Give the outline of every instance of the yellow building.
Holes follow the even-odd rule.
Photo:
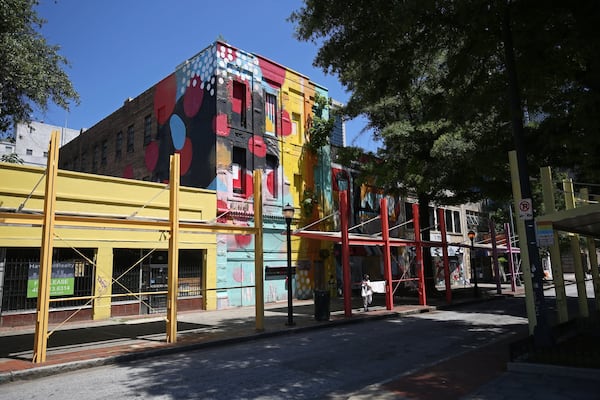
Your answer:
[[[162,184],[59,170],[56,182],[56,214],[53,244],[53,263],[51,285],[50,322],[62,321],[69,317],[76,319],[100,319],[118,315],[160,312],[165,311],[168,238],[169,194],[168,185]],[[0,310],[1,324],[7,326],[35,323],[37,273],[39,269],[44,195],[45,168],[0,163],[0,274],[2,306]],[[189,228],[179,233],[179,309],[216,309],[215,287],[216,233]],[[179,214],[181,222],[200,223],[214,221],[216,197],[215,191],[181,187],[179,193]],[[115,220],[130,221],[122,225],[110,223]],[[106,226],[97,223],[106,218]],[[86,218],[94,223],[85,224]],[[68,297],[75,300],[60,301]]]

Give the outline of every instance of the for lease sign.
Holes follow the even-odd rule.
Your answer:
[[[74,263],[52,263],[52,268],[50,286],[50,296],[56,296],[73,295],[74,291]],[[38,296],[39,274],[40,263],[29,263],[27,293],[27,298],[34,298]]]

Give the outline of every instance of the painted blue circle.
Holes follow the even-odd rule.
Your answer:
[[[169,124],[170,124],[171,135],[173,144],[176,150],[181,150],[185,144],[186,132],[186,128],[184,123],[179,116],[174,114],[170,118]]]

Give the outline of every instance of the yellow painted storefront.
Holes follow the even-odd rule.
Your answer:
[[[115,249],[154,249],[166,251],[169,247],[169,189],[167,185],[156,183],[59,170],[56,182],[55,224],[53,242],[53,248],[94,248],[94,278],[92,312],[93,320],[111,317],[113,271],[113,255]],[[0,163],[0,249],[21,248],[40,248],[42,237],[42,219],[38,217],[43,213],[45,168]],[[201,250],[205,255],[202,267],[202,309],[216,309],[216,295],[214,290],[208,290],[216,287],[216,234],[209,230],[190,229],[179,232],[179,249]],[[179,216],[181,224],[211,222],[216,218],[216,195],[214,191],[182,187],[179,191]],[[98,218],[106,218],[107,225],[98,227]],[[116,219],[131,222],[123,225],[110,223]],[[85,218],[95,219],[86,227]],[[79,220],[77,228],[72,223],[73,218]],[[164,230],[158,228],[163,220]],[[148,222],[148,229],[144,228],[144,222]]]

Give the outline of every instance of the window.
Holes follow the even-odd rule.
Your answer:
[[[127,130],[127,153],[133,153],[134,151],[134,126],[130,125]]]
[[[48,157],[48,152],[46,151],[43,152],[43,157],[46,158]]]
[[[277,131],[277,110],[278,112],[277,103],[277,96],[270,93],[265,93],[265,132],[269,134],[275,135]]]
[[[26,155],[30,155],[29,156],[33,155],[33,150],[31,149],[26,149]]]
[[[266,157],[267,170],[266,168],[267,182],[268,188],[271,193],[273,199],[279,198],[278,197],[279,184],[278,179],[278,159],[273,155],[267,154]]]
[[[292,113],[292,135],[296,135],[296,139],[297,138],[299,143],[300,143],[302,136],[302,132],[301,115],[298,113]]]
[[[233,147],[232,164],[232,185],[234,194],[245,194],[246,190],[245,178],[246,172],[246,152],[244,148]]]
[[[458,211],[453,211],[454,219],[454,232],[459,233],[463,232],[462,231],[461,227],[460,212]]]
[[[476,229],[479,224],[479,215],[476,211],[467,210],[466,213],[467,222],[467,226],[471,229]]]
[[[446,231],[449,232],[453,232],[453,229],[452,210],[445,209],[445,219]]]
[[[121,158],[122,150],[123,135],[122,131],[119,131],[117,134],[116,138],[115,147],[115,159],[119,160]]]
[[[144,119],[144,146],[148,145],[151,142],[152,138],[151,132],[152,130],[152,122],[151,115],[147,115]]]
[[[245,128],[246,126],[246,106],[247,108],[246,99],[246,85],[242,83],[237,81],[233,81],[232,111],[235,114],[239,114],[239,119],[233,118],[234,121],[238,121],[238,126]]]
[[[11,146],[5,146],[5,153],[12,153],[13,151],[13,147]]]
[[[106,139],[102,141],[101,154],[101,165],[104,166],[107,164],[107,152],[108,144],[107,146],[107,141]]]
[[[83,172],[85,172],[87,168],[87,152],[85,149],[81,154],[81,166],[80,170]]]
[[[99,151],[98,146],[96,143],[93,148],[92,157],[92,173],[98,172],[97,171],[97,167],[98,153]]]

